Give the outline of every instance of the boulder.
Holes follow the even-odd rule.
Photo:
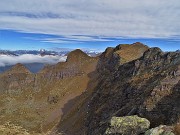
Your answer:
[[[144,133],[148,130],[150,126],[150,122],[146,119],[145,118],[141,118],[135,115],[135,116],[116,117],[112,117],[110,121],[110,127],[106,130],[105,135],[119,134],[126,135],[132,135],[130,134],[137,135],[143,133]]]

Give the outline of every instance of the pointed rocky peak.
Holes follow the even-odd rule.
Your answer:
[[[114,52],[114,48],[110,47],[108,47],[102,55],[106,56],[104,57],[109,57],[109,55],[110,55]]]
[[[90,58],[88,55],[81,50],[79,49],[77,49],[73,51],[68,54],[67,58],[67,62],[76,62],[81,60]]]
[[[157,47],[152,47],[154,48],[150,48],[143,54],[143,58],[146,59],[150,59],[158,55],[160,56],[164,55],[164,53],[161,49]]]
[[[29,74],[30,72],[23,64],[19,63],[17,64],[7,71],[4,73],[12,73],[10,74],[15,73],[25,73]]]
[[[118,45],[115,49],[115,53],[119,55],[121,58],[121,63],[126,63],[133,60],[137,59],[143,56],[144,52],[146,52],[149,48],[149,47],[139,42],[135,42],[137,43],[129,44],[122,44]]]
[[[141,48],[141,47],[144,48],[145,47],[146,48],[150,48],[148,46],[140,42],[136,42],[130,45],[135,46]]]
[[[125,63],[127,63],[131,61],[135,60],[143,56],[144,52],[148,50],[149,48],[149,47],[139,42],[137,42],[133,44],[121,44],[119,45],[114,48],[108,47],[105,51],[105,52],[101,54],[100,59],[99,65],[98,66],[100,72],[100,70],[104,71],[104,69],[110,71],[117,70],[119,66]],[[101,68],[102,66],[103,68],[103,69]]]
[[[118,50],[133,49],[142,49],[140,48],[144,49],[144,48],[148,49],[150,48],[146,45],[140,42],[136,42],[132,44],[118,44],[120,45],[116,46],[115,50],[117,51]]]
[[[116,46],[115,51],[122,50],[136,49],[138,50],[139,49],[146,49],[146,50],[150,48],[146,45],[140,42],[136,42],[132,44],[118,44],[120,45]]]

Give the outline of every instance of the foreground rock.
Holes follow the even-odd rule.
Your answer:
[[[145,135],[175,135],[173,132],[173,128],[168,126],[163,125],[159,125],[161,126],[154,128],[147,131],[146,131]]]
[[[141,118],[135,115],[135,116],[118,117],[112,117],[112,119],[110,121],[110,127],[106,130],[105,135],[119,134],[128,135],[132,135],[130,134],[137,135],[143,133],[147,130],[148,130],[150,126],[150,122],[146,119],[145,118]],[[146,134],[149,135],[151,134]]]

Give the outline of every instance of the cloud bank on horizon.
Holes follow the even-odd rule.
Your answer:
[[[17,64],[18,63],[26,64],[33,63],[51,64],[55,64],[59,62],[63,62],[67,60],[65,59],[68,57],[64,56],[47,56],[49,55],[43,56],[43,57],[39,55],[25,54],[24,55],[16,56],[5,55],[1,55],[0,62],[0,67],[3,67]]]
[[[76,41],[80,42],[91,41],[108,41],[108,38],[117,38],[121,37],[126,38],[172,38],[179,39],[180,31],[180,4],[179,0],[111,0],[89,0],[91,1],[83,0],[24,0],[2,0],[0,6],[0,29],[9,29],[21,32],[28,33],[32,33],[47,34],[51,35],[62,36],[57,38],[47,38],[43,39],[43,42],[58,43],[63,43]]]

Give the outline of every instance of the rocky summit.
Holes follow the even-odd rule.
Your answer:
[[[87,130],[88,134],[103,134],[108,125],[106,121],[114,116],[118,116],[137,115],[141,117],[147,118],[151,123],[151,128],[162,124],[172,125],[178,123],[179,111],[180,106],[178,98],[179,98],[180,81],[180,53],[172,52],[166,53],[162,52],[159,48],[149,48],[143,53],[142,57],[140,57],[127,63],[121,64],[121,57],[117,57],[113,67],[117,67],[113,71],[110,64],[106,63],[107,65],[101,73],[102,77],[94,91],[90,100],[89,105],[86,125],[89,126]],[[99,61],[104,61],[103,57]],[[98,66],[101,67],[101,65]]]
[[[133,44],[121,44],[114,48],[108,47],[100,56],[94,57],[90,57],[79,49],[69,53],[66,62],[61,62],[55,65],[47,66],[36,75],[27,70],[22,64],[18,64],[8,71],[0,74],[0,123],[4,129],[10,129],[8,125],[17,125],[22,127],[29,134],[41,134],[45,133],[50,134],[81,135],[103,135],[107,134],[132,135],[180,135],[180,129],[179,122],[180,112],[180,52],[164,52],[159,48],[151,48],[138,42]],[[4,132],[0,128],[0,133]],[[7,125],[7,122],[12,123]]]

